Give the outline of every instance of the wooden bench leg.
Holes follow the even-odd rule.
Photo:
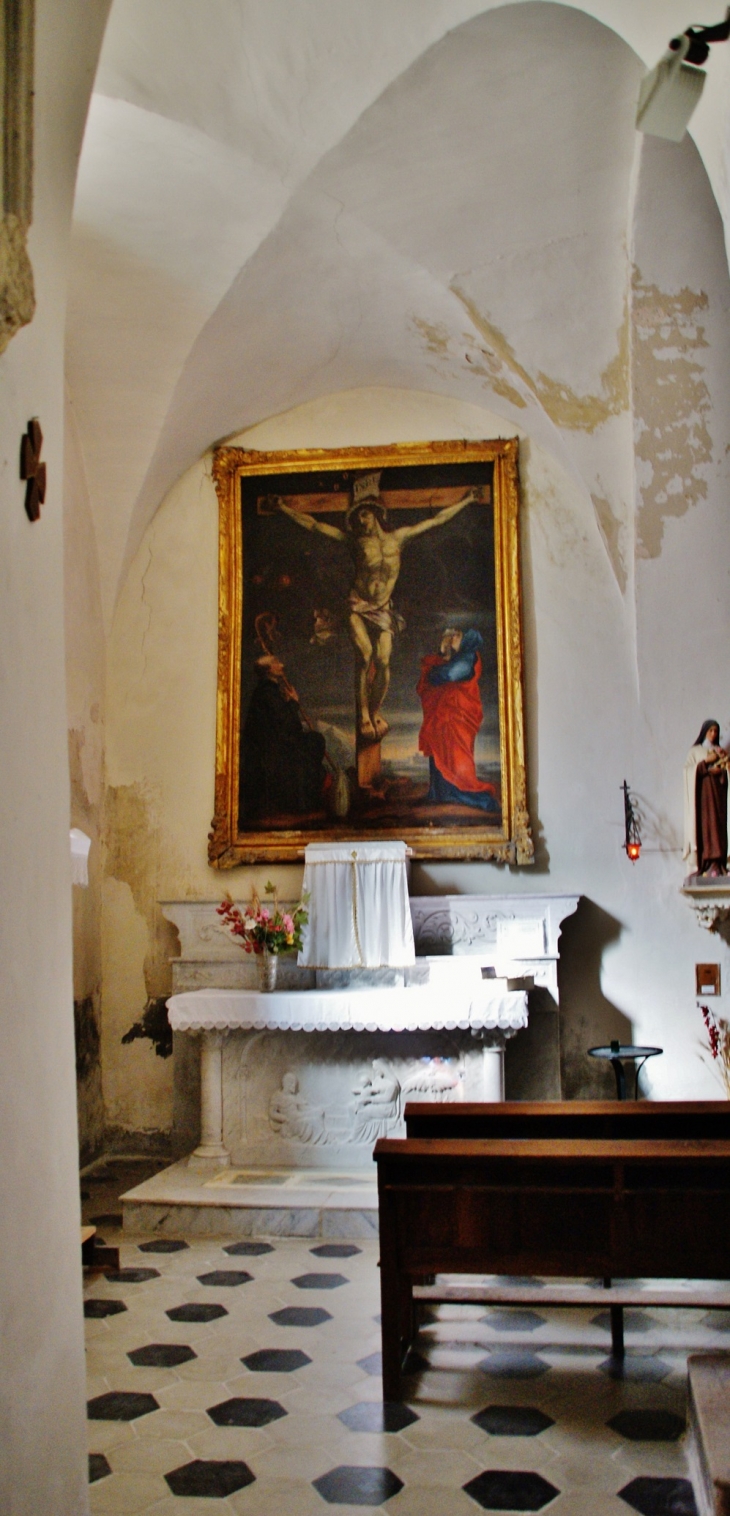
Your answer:
[[[625,1355],[624,1338],[624,1318],[622,1305],[612,1305],[610,1308],[611,1324],[612,1354],[614,1358],[623,1359]]]

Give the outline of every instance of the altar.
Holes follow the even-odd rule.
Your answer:
[[[358,1171],[369,1167],[374,1140],[402,1133],[405,1100],[499,1100],[504,1098],[504,1053],[507,1042],[528,1030],[532,1003],[555,1025],[554,1046],[558,1046],[558,939],[561,922],[577,908],[578,896],[411,897],[410,906],[416,950],[415,964],[403,972],[371,970],[353,984],[282,959],[275,993],[258,993],[255,965],[220,928],[213,902],[163,902],[163,913],[179,928],[181,956],[172,960],[173,991],[167,1010],[176,1037],[200,1039],[201,1138],[189,1165],[213,1174],[228,1167]]]

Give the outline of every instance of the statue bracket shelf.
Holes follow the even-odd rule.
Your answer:
[[[694,909],[698,924],[711,932],[725,936],[730,930],[730,876],[725,884],[714,880],[706,885],[685,884],[680,891]]]

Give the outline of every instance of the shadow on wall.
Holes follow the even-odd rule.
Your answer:
[[[632,1041],[632,1022],[602,993],[601,970],[604,951],[608,945],[617,941],[623,929],[622,923],[587,898],[582,896],[576,913],[566,920],[561,933],[559,971],[561,1038],[561,1078],[563,1099],[615,1099],[615,1083],[610,1063],[588,1057],[588,1048],[616,1039],[625,1043]]]

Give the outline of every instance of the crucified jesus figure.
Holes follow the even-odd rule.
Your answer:
[[[390,684],[390,665],[394,633],[403,629],[405,623],[392,606],[392,597],[399,575],[403,546],[412,539],[445,524],[472,502],[481,502],[486,496],[480,487],[469,490],[461,500],[412,526],[389,529],[385,527],[385,509],[376,491],[355,500],[347,514],[346,530],[317,520],[313,516],[291,508],[279,497],[278,507],[301,527],[342,543],[348,548],[353,561],[354,575],[348,598],[348,630],[355,654],[355,695],[358,735],[365,742],[381,741],[389,726],[380,712]]]

